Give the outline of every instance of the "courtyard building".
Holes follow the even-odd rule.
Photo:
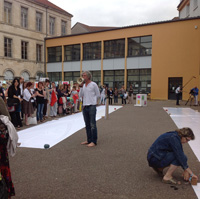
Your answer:
[[[181,0],[180,3],[177,8],[179,12],[179,18],[184,18],[195,17],[200,16],[200,0]]]
[[[200,54],[200,17],[179,19],[118,28],[114,28],[109,30],[104,30],[58,37],[46,38],[46,49],[47,53],[46,60],[46,70],[49,78],[53,81],[72,81],[76,82],[77,78],[80,77],[82,71],[88,70],[92,72],[93,80],[99,85],[106,85],[112,88],[119,88],[123,85],[127,88],[132,85],[135,93],[150,93],[152,99],[175,99],[175,90],[179,85],[184,86],[182,99],[188,99],[190,89],[195,86],[199,87],[200,83],[199,78],[200,70],[199,66]]]
[[[37,80],[46,74],[45,67],[45,57],[46,51],[45,45],[44,38],[51,36],[56,36],[67,35],[71,34],[71,21],[72,15],[64,10],[58,7],[46,0],[0,0],[0,44],[1,42],[0,51],[0,80],[11,80],[15,77],[24,77],[25,81],[33,80]]]

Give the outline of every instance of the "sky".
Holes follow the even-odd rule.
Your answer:
[[[78,22],[91,26],[107,26],[120,27],[124,26],[140,24],[152,22],[156,22],[166,20],[170,20],[178,15],[177,7],[181,0],[48,0],[51,2],[60,7],[68,12],[73,15],[71,27]]]

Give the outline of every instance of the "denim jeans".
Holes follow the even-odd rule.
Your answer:
[[[118,103],[118,96],[114,96],[114,103]]]
[[[37,121],[40,121],[38,120],[42,121],[43,117],[43,112],[44,104],[37,104]]]
[[[97,135],[96,118],[96,105],[91,105],[89,106],[84,106],[83,111],[83,115],[86,127],[87,141],[89,143],[94,142],[92,143],[97,144]]]
[[[177,166],[181,166],[176,157],[174,153],[175,152],[167,152],[165,157],[161,160],[159,160],[153,156],[151,157],[147,157],[149,164],[150,167],[161,168],[167,167],[172,164],[173,165]],[[187,162],[187,158],[186,156],[184,157],[186,160]]]

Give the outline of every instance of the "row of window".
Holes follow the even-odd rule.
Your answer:
[[[12,3],[5,1],[4,2],[4,22],[8,24],[12,24]],[[21,7],[21,27],[26,28],[28,28],[28,8],[24,7]],[[43,13],[36,11],[36,31],[41,32],[43,32]],[[55,35],[55,26],[56,18],[51,16],[49,18],[49,34],[51,35]],[[62,35],[66,35],[67,33],[67,22],[63,20],[61,20],[61,33]]]
[[[128,38],[128,55],[129,57],[138,56],[148,56],[152,54],[152,36],[142,36],[144,37],[140,37]],[[116,40],[104,41],[104,57],[105,59],[110,58],[121,58],[125,57],[125,39],[120,39]],[[83,44],[83,60],[94,60],[101,59],[101,42],[93,42],[91,43],[87,43]],[[77,45],[70,45],[64,46],[64,61],[80,61],[80,44],[75,44]],[[62,58],[62,47],[60,46],[58,47],[52,47],[48,48],[48,62],[61,62]]]
[[[4,56],[6,57],[10,57],[11,59],[12,55],[12,39],[8,38],[5,37],[4,40]],[[28,59],[28,42],[24,41],[21,41],[21,59],[26,60]],[[38,44],[36,44],[36,60],[37,62],[41,62],[42,60],[42,45]]]
[[[14,74],[11,70],[7,70],[3,73],[5,74],[3,75],[5,80],[7,80],[12,81],[14,78]],[[29,73],[26,71],[24,71],[19,75],[24,78],[25,81],[29,81],[30,77]],[[44,77],[44,74],[41,72],[37,72],[36,75],[36,81],[39,81],[40,77]]]
[[[128,76],[127,81],[127,87],[129,88],[131,84],[133,87],[134,93],[150,93],[151,89],[151,69],[132,69],[127,71]],[[124,70],[109,70],[103,72],[104,74],[104,83],[107,87],[112,88],[114,89],[115,87],[119,89],[120,88],[124,85]],[[72,81],[76,82],[78,77],[80,77],[80,72],[65,72],[64,75],[64,81]],[[97,85],[101,86],[101,71],[91,71],[92,75],[92,80],[97,83]],[[54,72],[52,73],[48,73],[48,76],[51,81],[61,81],[62,77],[61,72]]]

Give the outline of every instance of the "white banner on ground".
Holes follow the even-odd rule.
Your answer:
[[[199,132],[200,126],[200,113],[190,108],[178,108],[164,107],[163,109],[168,113],[178,128],[188,127],[191,128],[195,136],[195,140],[193,140],[189,142],[188,143],[199,161],[200,161],[200,130]],[[198,198],[200,198],[200,183],[198,183],[197,186],[192,186]]]
[[[71,115],[50,121],[44,123],[18,132],[19,137],[19,141],[22,145],[19,147],[36,148],[44,149],[44,145],[49,143],[50,147],[52,147],[63,140],[72,135],[81,129],[85,127],[85,123],[84,122],[82,113],[78,113]],[[98,120],[105,116],[105,106],[99,106],[98,108],[97,106],[97,111],[96,120]],[[123,106],[110,106],[109,109],[109,113],[111,113],[118,109],[122,107]]]

